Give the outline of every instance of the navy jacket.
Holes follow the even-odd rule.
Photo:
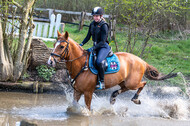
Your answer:
[[[108,35],[108,24],[103,20],[102,19],[99,23],[95,22],[96,21],[91,22],[87,35],[85,38],[82,43],[83,45],[88,42],[92,35],[92,41],[93,39],[95,49],[98,49],[102,47],[106,47],[105,46],[106,41],[109,45],[108,39],[107,41]]]

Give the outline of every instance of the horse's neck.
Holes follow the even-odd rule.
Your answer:
[[[86,57],[87,56],[83,56],[84,54],[83,50],[82,49],[81,50],[79,46],[74,43],[76,42],[70,42],[69,52],[68,61],[66,64],[66,66],[69,71],[71,77],[74,78],[78,73],[84,65]]]
[[[69,60],[77,59],[75,58],[77,58],[83,55],[84,51],[78,46],[76,42],[73,41],[75,40],[70,40],[69,53],[69,58],[68,56]]]

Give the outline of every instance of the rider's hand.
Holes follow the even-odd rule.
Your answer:
[[[83,43],[78,44],[81,46],[83,46]]]
[[[86,50],[91,53],[92,52],[94,51],[94,47],[92,47]]]

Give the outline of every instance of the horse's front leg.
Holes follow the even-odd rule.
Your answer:
[[[93,92],[85,92],[84,95],[85,99],[85,103],[88,109],[90,110],[92,97]]]
[[[74,90],[74,101],[78,102],[82,94],[81,92]]]

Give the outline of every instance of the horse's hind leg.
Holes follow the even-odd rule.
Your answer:
[[[121,89],[117,90],[113,92],[110,98],[110,104],[114,105],[113,104],[115,103],[117,95],[118,95],[128,90],[124,85],[124,82],[122,82],[118,85],[120,85]]]
[[[137,92],[131,100],[132,101],[136,104],[141,104],[141,102],[138,98],[140,93],[146,84],[146,82],[139,82],[141,83],[137,86],[139,87]]]

